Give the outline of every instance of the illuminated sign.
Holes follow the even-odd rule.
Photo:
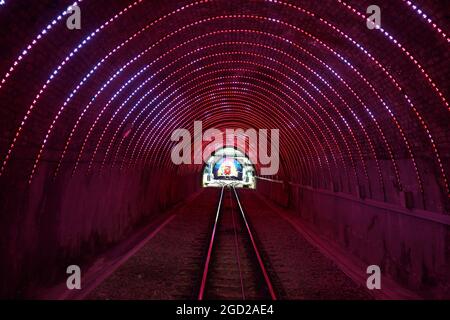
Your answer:
[[[219,160],[215,163],[213,168],[213,172],[215,179],[233,179],[242,180],[242,166],[240,162],[233,158],[225,157]]]

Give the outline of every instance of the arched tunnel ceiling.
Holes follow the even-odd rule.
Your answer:
[[[366,9],[371,3],[367,1],[143,1],[120,1],[84,0],[77,2],[82,10],[81,30],[66,29],[67,7],[71,2],[38,1],[26,8],[17,2],[7,1],[0,8],[2,51],[0,90],[2,135],[0,149],[2,178],[32,183],[38,174],[46,174],[58,178],[63,173],[78,174],[103,171],[109,168],[173,168],[169,153],[173,145],[169,135],[177,128],[192,128],[194,120],[202,120],[204,128],[280,128],[281,179],[324,187],[338,184],[343,191],[353,192],[356,186],[365,186],[375,198],[393,185],[400,191],[410,191],[425,199],[436,193],[448,205],[450,168],[448,59],[449,39],[443,14],[446,10],[439,1],[385,1],[381,4],[382,20],[381,29],[369,30],[366,26]]]

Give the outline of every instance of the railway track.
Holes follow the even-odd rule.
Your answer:
[[[236,189],[232,186],[222,186],[208,249],[205,259],[204,268],[198,296],[199,300],[209,299],[214,300],[276,300],[276,295],[262,259],[249,223],[246,217]]]

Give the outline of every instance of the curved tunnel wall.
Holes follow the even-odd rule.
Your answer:
[[[204,127],[280,128],[280,155],[282,171],[272,179],[285,182],[282,191],[271,191],[283,204],[339,225],[338,213],[348,211],[351,206],[330,204],[318,209],[315,190],[323,190],[378,202],[449,217],[449,146],[448,37],[443,15],[445,11],[438,2],[390,1],[382,4],[382,29],[370,30],[365,25],[365,10],[369,1],[207,1],[83,1],[78,2],[82,11],[82,30],[68,30],[65,25],[68,2],[41,1],[26,7],[18,3],[8,2],[0,8],[2,59],[0,71],[1,183],[2,233],[6,235],[2,244],[2,275],[10,275],[4,288],[13,288],[18,296],[36,266],[51,269],[55,262],[92,254],[123,237],[141,221],[171,206],[198,189],[199,167],[178,169],[170,160],[170,135],[175,128],[191,128],[194,120],[202,120]],[[425,262],[427,273],[440,274],[448,259],[448,224],[438,223],[425,236],[424,251],[437,242],[440,248],[430,248],[433,256]],[[399,261],[394,276],[408,270],[408,264],[401,261],[417,240],[394,239],[404,247],[393,257]],[[415,287],[420,286],[424,271],[422,267],[414,270]],[[331,238],[340,236],[326,231],[326,224],[315,221],[316,227]],[[364,208],[351,213],[363,219],[370,216]],[[384,225],[390,233],[404,227],[397,225]],[[349,229],[358,218],[352,218],[341,226]],[[262,180],[260,192],[276,187],[265,187],[269,180]],[[299,190],[306,190],[308,200],[299,196]],[[433,243],[432,234],[438,234],[439,241]],[[49,256],[41,256],[43,247]],[[403,282],[412,286],[410,278]]]

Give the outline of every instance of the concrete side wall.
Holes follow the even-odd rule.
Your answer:
[[[302,186],[259,180],[258,191],[280,205],[293,209],[294,214],[300,215],[301,219],[323,237],[338,244],[350,254],[354,255],[368,265],[378,264],[383,272],[404,287],[421,294],[428,298],[450,298],[450,231],[447,216],[385,205],[369,200],[361,200],[351,196],[346,196],[327,191],[322,191]],[[431,220],[435,219],[444,218],[443,222]]]
[[[82,265],[87,262],[107,248],[129,236],[136,228],[147,223],[169,208],[200,188],[197,174],[191,173],[178,174],[159,170],[112,171],[90,176],[83,173],[71,177],[70,172],[53,182],[49,170],[43,169],[30,186],[26,184],[20,185],[2,183],[0,199],[1,213],[0,230],[1,234],[0,261],[0,296],[9,297],[25,297],[30,295],[30,288],[48,285],[65,277],[66,267],[70,264]]]

